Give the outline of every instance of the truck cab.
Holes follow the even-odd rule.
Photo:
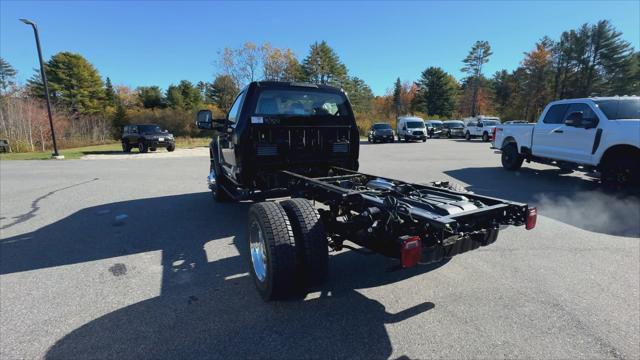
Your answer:
[[[226,117],[222,119],[213,119],[210,111],[204,109],[198,113],[198,127],[217,131],[210,145],[210,186],[220,196],[238,191],[268,190],[287,186],[277,177],[280,170],[294,170],[299,173],[317,176],[325,175],[330,167],[336,166],[354,171],[358,169],[359,135],[352,109],[345,93],[341,90],[329,86],[301,83],[260,81],[251,83],[239,93]]]

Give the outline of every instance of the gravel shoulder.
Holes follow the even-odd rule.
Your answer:
[[[154,152],[142,153],[137,152],[134,149],[131,153],[117,152],[106,154],[94,154],[86,155],[81,157],[82,160],[133,160],[156,159],[170,158],[193,157],[206,157],[209,155],[207,147],[199,147],[197,148],[181,149],[177,149],[173,152],[169,152],[163,149],[158,150]]]

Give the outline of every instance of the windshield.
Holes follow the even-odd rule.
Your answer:
[[[619,100],[607,100],[595,101],[596,105],[600,108],[607,118],[611,120],[636,119],[640,119],[640,99],[623,99]]]
[[[500,122],[496,120],[484,120],[483,122],[484,126],[496,126],[500,124]]]
[[[158,133],[162,132],[161,128],[157,125],[139,125],[138,128],[140,133]]]
[[[373,127],[376,130],[391,129],[391,126],[388,124],[374,124]]]
[[[462,123],[444,123],[444,126],[447,128],[462,128],[464,127]]]
[[[419,121],[409,121],[406,126],[408,127],[406,128],[424,128],[424,123]]]
[[[257,104],[255,113],[261,115],[284,116],[300,116],[304,117],[321,116],[336,116],[347,115],[349,112],[346,99],[343,95],[338,93],[308,90],[274,89],[272,90],[265,90],[260,93]]]

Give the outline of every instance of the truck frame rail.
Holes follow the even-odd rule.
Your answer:
[[[302,197],[324,204],[326,208],[319,211],[330,240],[328,245],[336,250],[342,249],[345,239],[390,257],[403,258],[403,245],[409,238],[419,242],[422,251],[420,262],[432,262],[494,242],[501,227],[511,225],[518,226],[527,224],[527,230],[535,225],[536,210],[524,204],[456,190],[447,182],[434,182],[427,185],[411,183],[362,173],[332,166],[327,177],[310,177],[290,171],[280,171],[287,181],[292,197]]]

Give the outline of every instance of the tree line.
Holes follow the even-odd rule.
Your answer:
[[[291,49],[248,42],[237,48],[224,48],[218,53],[215,61],[217,72],[211,81],[192,82],[183,80],[164,89],[157,86],[142,86],[135,88],[113,84],[109,77],[103,78],[95,67],[80,54],[65,52],[56,53],[44,64],[54,107],[54,121],[62,146],[97,143],[119,138],[122,127],[130,123],[156,123],[180,136],[197,136],[202,134],[194,126],[193,116],[198,109],[209,108],[218,116],[224,116],[242,87],[254,80],[298,81],[337,86],[347,91],[360,129],[363,134],[374,121],[389,121],[403,114],[414,114],[431,119],[461,118],[477,114],[498,115],[504,120],[534,120],[550,100],[565,98],[640,93],[640,55],[607,20],[563,32],[556,40],[545,36],[527,53],[514,71],[501,70],[488,77],[483,70],[493,54],[489,41],[477,41],[462,62],[461,71],[466,76],[460,81],[436,65],[427,67],[416,80],[402,81],[398,78],[383,96],[375,96],[365,81],[351,74],[334,49],[324,41],[311,43],[305,57],[299,59]],[[8,138],[15,151],[32,151],[49,146],[48,125],[43,105],[43,85],[38,71],[23,85],[16,84],[16,70],[0,57],[0,138]]]
[[[490,59],[493,53],[488,41],[477,41],[464,59],[461,71],[467,75],[459,82],[450,74],[438,67],[429,67],[422,72],[420,77],[411,87],[403,86],[398,79],[392,92],[387,92],[387,106],[383,113],[396,115],[405,112],[422,114],[429,118],[460,118],[479,114],[498,115],[504,120],[520,120],[535,121],[548,102],[558,99],[586,97],[640,94],[640,53],[634,50],[630,43],[622,39],[622,35],[609,21],[603,20],[593,24],[585,24],[576,29],[565,31],[555,40],[546,36],[536,43],[531,51],[525,53],[519,67],[512,71],[501,70],[486,78],[482,68]]]

